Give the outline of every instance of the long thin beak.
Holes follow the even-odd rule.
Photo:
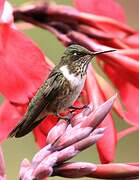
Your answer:
[[[97,55],[105,53],[117,51],[114,49],[109,49],[111,50],[100,51],[96,52],[92,52],[92,55]]]

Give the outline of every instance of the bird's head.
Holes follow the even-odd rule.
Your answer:
[[[68,46],[65,51],[58,66],[57,67],[59,68],[63,66],[67,66],[69,71],[71,72],[69,73],[75,73],[77,75],[81,73],[84,75],[84,73],[85,75],[88,67],[88,65],[93,58],[94,57],[97,55],[104,53],[116,51],[113,49],[103,51],[93,52],[89,50],[82,46],[75,44],[72,45]]]
[[[65,51],[64,54],[63,58],[67,60],[65,61],[69,61],[66,63],[78,62],[82,61],[84,62],[88,61],[87,62],[89,61],[90,62],[92,58],[96,56],[97,55],[104,53],[116,51],[113,49],[103,51],[93,52],[82,46],[75,44],[72,45],[68,46]]]

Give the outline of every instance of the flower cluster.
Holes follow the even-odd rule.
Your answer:
[[[56,126],[53,127],[49,133],[47,139],[47,145],[38,152],[34,157],[31,163],[28,162],[28,165],[25,166],[27,160],[24,160],[21,165],[20,176],[21,179],[30,179],[37,178],[43,178],[48,176],[59,175],[66,177],[75,177],[73,178],[82,177],[90,174],[96,170],[96,165],[89,163],[76,163],[70,162],[66,163],[64,162],[70,159],[76,155],[81,151],[94,144],[99,139],[103,136],[105,128],[100,128],[96,129],[110,110],[116,97],[116,95],[100,106],[94,111],[92,109],[92,104],[89,105],[88,109],[85,109],[82,113],[75,115],[70,124],[64,120],[59,121]],[[81,171],[78,170],[81,169]]]
[[[43,179],[49,176],[60,176],[68,178],[90,177],[104,178],[135,178],[139,177],[139,169],[138,165],[130,164],[119,164],[99,165],[90,163],[82,162],[70,162],[69,160],[73,157],[77,155],[81,151],[89,147],[98,141],[102,137],[105,132],[105,128],[97,128],[99,124],[103,121],[105,117],[110,110],[114,102],[116,95],[115,95],[103,104],[99,106],[96,110],[93,110],[92,104],[89,105],[88,109],[86,109],[82,112],[74,117],[69,125],[67,122],[62,120],[58,122],[56,126],[52,128],[48,134],[47,141],[47,145],[43,148],[33,157],[32,162],[30,162],[26,159],[22,160],[20,171],[20,179],[23,180],[39,179]]]

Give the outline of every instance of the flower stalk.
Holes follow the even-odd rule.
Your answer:
[[[72,162],[66,163],[66,162],[75,156],[80,152],[96,143],[103,135],[105,132],[105,128],[97,128],[98,126],[111,109],[114,102],[116,98],[116,94],[103,104],[99,106],[96,110],[91,110],[90,106],[88,107],[91,111],[86,115],[85,111],[89,111],[87,109],[80,113],[82,115],[82,119],[79,123],[72,124],[76,119],[79,114],[72,118],[75,119],[69,124],[65,120],[60,120],[57,125],[52,128],[48,135],[47,140],[47,145],[36,154],[33,159],[31,163],[26,159],[21,163],[20,176],[20,180],[42,179],[49,176],[54,176],[59,175],[67,177],[72,177],[74,178],[87,176],[93,172],[91,171],[96,171],[96,165],[88,163],[70,163]],[[82,170],[79,174],[79,169]]]

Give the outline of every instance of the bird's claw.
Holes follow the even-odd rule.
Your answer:
[[[86,104],[87,105],[85,105],[81,107],[72,106],[68,107],[73,110],[70,111],[71,113],[77,110],[80,110],[85,109],[90,107]]]
[[[88,104],[87,104],[83,106],[82,109],[86,109],[89,108]]]
[[[58,114],[56,114],[60,121],[62,119],[67,121],[69,124],[72,117],[73,116],[71,112],[67,115],[66,116],[62,116]]]

